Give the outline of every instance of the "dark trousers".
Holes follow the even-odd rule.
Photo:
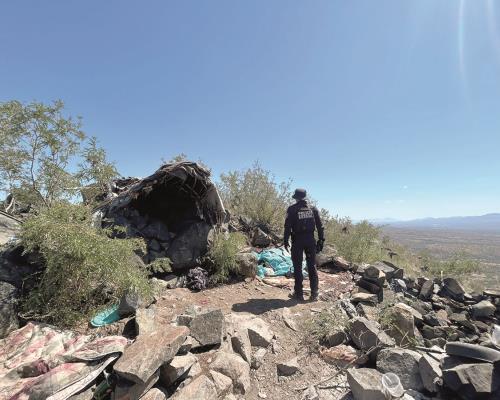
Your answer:
[[[311,291],[312,295],[318,295],[318,276],[315,264],[316,250],[316,244],[314,240],[297,240],[292,243],[291,254],[292,261],[294,268],[295,287],[294,288],[296,295],[303,295],[303,276],[302,269],[303,255],[305,252]]]

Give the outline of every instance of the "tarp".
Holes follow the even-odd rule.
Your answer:
[[[258,260],[257,273],[258,277],[273,276],[280,276],[293,275],[293,265],[290,254],[282,248],[273,248],[271,249],[266,249],[259,253],[254,253]],[[304,277],[308,276],[305,262],[304,261],[302,266]]]
[[[0,399],[23,400],[34,400],[43,399],[64,400],[83,389],[95,379],[107,365],[116,360],[123,351],[127,343],[127,339],[120,336],[99,337],[93,340],[90,336],[81,335],[74,332],[60,330],[45,324],[29,323],[25,326],[13,332],[8,336],[0,341]]]

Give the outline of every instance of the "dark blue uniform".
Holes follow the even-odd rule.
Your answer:
[[[317,296],[318,292],[318,277],[315,265],[316,247],[316,242],[314,234],[316,228],[318,232],[318,239],[324,242],[324,229],[317,208],[309,205],[305,199],[299,201],[288,208],[285,222],[284,235],[284,243],[287,244],[291,235],[292,242],[291,255],[294,268],[295,286],[295,295],[302,296],[303,292],[303,277],[302,268],[303,254],[306,253],[306,260],[308,271],[312,296]]]

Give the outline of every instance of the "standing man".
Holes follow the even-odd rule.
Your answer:
[[[315,264],[315,260],[316,252],[322,251],[324,242],[324,229],[317,208],[309,205],[306,199],[307,194],[305,189],[296,189],[293,197],[297,202],[288,208],[285,222],[284,233],[284,246],[287,251],[289,250],[289,241],[290,235],[292,240],[291,257],[293,262],[295,283],[293,298],[303,302],[303,278],[302,267],[303,255],[305,251],[311,291],[311,301],[317,301],[318,297],[318,276]],[[316,243],[314,233],[316,228],[318,232],[318,240]]]

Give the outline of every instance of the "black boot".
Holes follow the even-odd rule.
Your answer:
[[[316,292],[317,293],[312,293],[310,299],[311,302],[317,302],[318,300],[318,293]]]
[[[290,294],[289,293],[289,298],[296,300],[300,302],[304,302],[305,301],[303,295],[304,294],[296,294],[295,292]]]

